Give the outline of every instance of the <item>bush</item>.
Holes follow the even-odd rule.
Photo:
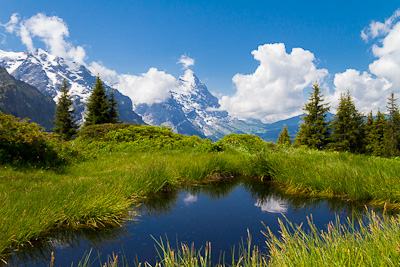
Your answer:
[[[57,160],[57,154],[49,143],[48,141],[49,135],[43,132],[44,128],[35,123],[29,123],[29,119],[21,120],[11,115],[7,115],[0,112],[0,162],[3,163],[16,161],[31,162],[30,163],[52,161]]]
[[[199,136],[187,136],[173,133],[172,129],[163,126],[161,127],[144,125],[122,124],[102,124],[100,125],[93,125],[83,128],[79,134],[76,143],[82,146],[86,149],[92,150],[113,151],[130,151],[134,150],[139,151],[143,151],[165,149],[172,149],[193,148],[198,146],[204,142]]]
[[[254,135],[246,134],[228,134],[216,143],[224,150],[229,149],[234,150],[239,152],[250,153],[252,154],[263,151],[268,147],[269,149],[270,144],[265,142],[259,137]]]
[[[0,112],[0,164],[9,163],[15,164],[19,163],[24,164],[29,164],[35,166],[44,166],[64,164],[78,158],[83,159],[81,153],[68,142],[64,142],[59,139],[59,136],[49,133],[44,132],[44,128],[35,123],[30,123],[28,119],[21,120],[11,115],[7,115]]]

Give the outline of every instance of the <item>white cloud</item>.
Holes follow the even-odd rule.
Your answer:
[[[378,59],[369,65],[370,72],[380,77],[385,78],[393,83],[393,87],[395,91],[400,91],[400,22],[398,22],[390,31],[387,35],[381,42],[381,46],[374,44],[372,49],[373,53]]]
[[[12,33],[16,30],[18,26],[17,25],[19,21],[19,15],[18,13],[14,13],[10,18],[10,21],[8,23],[4,24],[0,24],[0,26],[3,26],[7,32]]]
[[[368,27],[364,28],[361,32],[361,37],[366,41],[367,41],[371,38],[372,39],[388,34],[392,27],[392,26],[400,16],[400,9],[399,9],[394,12],[392,16],[387,19],[386,19],[384,23],[377,21],[372,21]]]
[[[178,62],[176,63],[182,64],[184,68],[185,69],[186,69],[191,66],[193,66],[195,62],[195,60],[185,55],[181,55],[181,56]]]
[[[301,108],[304,104],[303,89],[313,84],[316,80],[321,81],[329,72],[325,69],[318,69],[314,63],[315,58],[312,52],[299,48],[293,48],[289,55],[286,51],[285,45],[281,43],[260,45],[257,50],[252,51],[253,57],[261,63],[254,73],[249,75],[237,74],[232,79],[236,87],[236,93],[232,96],[223,96],[221,99],[221,108],[227,110],[231,116],[244,119],[247,118],[254,118],[261,119],[265,122],[271,122],[282,119],[301,114],[302,112]]]
[[[334,94],[326,96],[326,100],[329,102],[333,109],[330,111],[334,112],[338,104],[341,93],[345,93],[349,90],[357,109],[363,113],[367,113],[370,111],[376,112],[380,106],[381,109],[385,107],[387,97],[390,95],[386,93],[393,85],[384,78],[374,77],[369,72],[363,72],[362,74],[358,71],[353,69],[349,69],[342,73],[335,74],[334,82],[335,90]]]
[[[116,71],[109,69],[103,65],[104,64],[100,61],[98,62],[91,62],[88,67],[88,68],[92,73],[94,75],[100,75],[101,78],[110,83],[114,83],[117,81],[117,77],[118,75]]]
[[[122,74],[117,77],[117,83],[115,86],[120,92],[130,97],[134,104],[145,103],[147,104],[160,103],[166,100],[170,97],[170,91],[173,87],[177,86],[177,82],[175,78],[171,75],[164,72],[165,71],[160,71],[156,68],[150,68],[147,73],[144,73],[139,76],[127,74]]]
[[[336,74],[334,79],[335,93],[327,98],[332,102],[332,106],[336,108],[338,103],[338,99],[341,93],[349,90],[354,99],[357,108],[362,112],[368,112],[372,110],[375,114],[379,106],[380,110],[385,110],[386,103],[391,91],[398,95],[400,94],[400,23],[398,19],[400,16],[400,9],[397,9],[391,17],[382,22],[373,21],[369,26],[362,31],[362,39],[367,40],[376,39],[376,43],[372,44],[372,53],[377,59],[370,64],[368,71],[362,73],[353,69],[349,69],[342,73]]]
[[[31,18],[20,21],[18,13],[14,13],[11,17],[9,22],[1,25],[10,33],[14,33],[20,37],[22,42],[27,48],[31,52],[35,50],[33,39],[37,38],[46,45],[46,49],[53,55],[69,59],[83,65],[86,54],[84,48],[81,46],[74,47],[71,43],[65,40],[65,38],[69,37],[68,25],[60,18],[56,16],[49,17],[42,13],[39,13]]]

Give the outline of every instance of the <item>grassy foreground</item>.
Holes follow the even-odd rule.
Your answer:
[[[106,225],[116,225],[133,214],[127,213],[136,201],[161,191],[173,191],[185,184],[195,184],[239,176],[255,177],[279,182],[287,193],[301,193],[318,196],[339,196],[354,200],[362,200],[377,205],[387,205],[393,208],[400,208],[400,169],[398,159],[385,159],[341,153],[322,152],[299,149],[288,149],[265,143],[261,139],[246,135],[230,135],[215,143],[195,138],[177,135],[164,128],[124,125],[108,127],[88,128],[81,137],[64,146],[47,142],[46,136],[39,136],[44,144],[37,148],[38,155],[45,155],[42,167],[34,167],[35,154],[16,153],[13,162],[7,163],[9,156],[3,158],[0,167],[0,245],[0,256],[6,256],[10,249],[40,239],[47,233],[61,227],[100,227]],[[281,224],[283,240],[267,233],[266,240],[272,254],[267,257],[251,246],[244,246],[230,265],[239,266],[330,266],[340,262],[340,266],[349,266],[355,261],[360,266],[389,265],[398,261],[400,221],[394,218],[381,220],[371,214],[370,224],[360,226],[360,230],[344,229],[337,223],[325,232],[320,232],[313,228],[311,234],[289,224]],[[207,251],[197,252],[185,247],[174,251],[167,245],[159,244],[164,258],[160,266],[209,266]],[[56,152],[58,161],[69,164],[51,166],[51,159]],[[14,143],[8,142],[10,152],[20,147],[20,140]],[[81,154],[83,160],[71,160]],[[30,162],[26,166],[20,163],[24,161]],[[109,265],[114,266],[111,258]],[[89,156],[80,152],[84,150]],[[335,254],[334,250],[342,251]]]
[[[102,155],[95,159],[72,165],[56,171],[52,170],[31,169],[21,170],[5,164],[1,169],[0,188],[0,217],[0,253],[7,253],[8,248],[18,246],[26,242],[37,240],[46,233],[58,227],[95,227],[120,223],[136,200],[161,191],[175,190],[183,183],[195,183],[218,180],[222,177],[229,177],[237,175],[245,175],[252,176],[257,175],[254,161],[239,154],[223,153],[195,153],[182,151],[148,152],[115,152]]]

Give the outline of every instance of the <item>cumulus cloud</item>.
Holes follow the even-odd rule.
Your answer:
[[[386,36],[381,42],[381,45],[374,44],[372,49],[374,56],[379,58],[369,65],[369,70],[374,74],[379,77],[385,78],[392,82],[395,90],[398,91],[400,90],[400,22],[397,22],[394,26]]]
[[[118,75],[116,71],[114,70],[109,69],[103,65],[104,64],[100,61],[98,62],[92,62],[88,65],[88,69],[95,75],[99,74],[101,78],[110,83],[115,83]]]
[[[18,27],[19,18],[19,14],[18,13],[14,13],[10,18],[10,21],[8,23],[4,24],[0,24],[0,25],[4,27],[6,31],[10,33],[14,33],[15,31]]]
[[[177,86],[177,82],[174,76],[163,71],[160,71],[156,68],[150,68],[147,72],[140,75],[139,76],[127,74],[118,75],[117,80],[118,80],[115,86],[120,92],[130,97],[134,104],[145,103],[147,104],[160,103],[166,100],[170,97],[170,91],[173,87]]]
[[[372,39],[388,34],[392,27],[392,26],[397,20],[400,16],[400,9],[399,9],[394,12],[392,16],[385,20],[385,22],[373,21],[371,22],[369,26],[364,28],[361,32],[361,36],[363,40],[367,41],[371,38]]]
[[[37,38],[45,44],[47,49],[51,54],[83,64],[86,56],[86,52],[82,46],[75,47],[69,42],[64,39],[69,37],[68,25],[60,18],[56,16],[49,17],[42,13],[40,13],[28,19],[20,20],[19,15],[15,12],[11,17],[9,22],[2,25],[8,33],[13,33],[19,36],[22,42],[27,48],[31,52],[35,50],[34,42],[34,38]]]
[[[352,96],[358,110],[363,113],[367,113],[371,110],[375,112],[380,108],[385,107],[386,99],[390,94],[386,93],[393,86],[390,82],[384,78],[374,77],[369,73],[367,72],[360,73],[359,71],[353,69],[349,69],[342,73],[335,74],[334,82],[335,90],[333,94],[326,97],[326,100],[330,103],[333,108],[332,111],[335,112],[335,108],[337,107],[341,93],[346,93],[348,89]]]
[[[181,56],[177,63],[182,64],[183,68],[185,69],[189,68],[189,67],[194,65],[195,61],[195,60],[185,55],[181,55]]]
[[[329,72],[325,69],[318,69],[314,63],[315,59],[314,54],[301,48],[293,48],[291,53],[287,53],[284,44],[280,43],[260,45],[257,50],[252,51],[253,57],[261,63],[254,73],[248,75],[236,74],[232,79],[236,89],[236,93],[232,96],[223,96],[221,99],[221,107],[229,112],[232,116],[243,119],[248,118],[255,118],[263,120],[265,122],[271,122],[301,114],[302,112],[301,108],[304,104],[303,90],[307,87],[312,85],[316,81],[321,81]]]
[[[372,46],[372,52],[376,59],[369,66],[368,71],[362,72],[353,69],[349,69],[342,73],[336,74],[334,79],[335,91],[333,95],[327,98],[332,102],[332,107],[337,107],[339,95],[348,90],[349,90],[355,101],[356,107],[362,112],[368,112],[372,110],[375,114],[379,106],[380,110],[385,110],[386,102],[391,91],[398,95],[400,91],[400,23],[398,19],[400,16],[400,9],[397,9],[391,17],[382,22],[372,21],[369,26],[362,31],[362,38],[365,40],[371,40],[375,39],[375,43]]]

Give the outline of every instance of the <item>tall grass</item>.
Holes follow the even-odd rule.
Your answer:
[[[237,175],[253,175],[251,166],[250,157],[231,153],[194,153],[186,151],[166,151],[153,153],[133,152],[116,152],[103,154],[97,158],[68,166],[61,170],[48,170],[29,168],[23,170],[17,169],[10,165],[3,165],[0,171],[0,204],[0,234],[0,254],[5,255],[10,248],[19,246],[25,243],[40,239],[48,232],[60,227],[99,227],[118,224],[124,219],[129,218],[128,210],[139,199],[161,191],[171,191],[175,190],[184,183],[199,183]]]
[[[270,153],[266,155],[266,163],[268,166],[269,172],[273,180],[285,184],[284,189],[286,192],[299,193],[305,193],[311,195],[335,196],[340,196],[355,200],[366,200],[373,204],[384,206],[385,202],[393,207],[400,207],[400,185],[399,181],[400,173],[400,163],[395,159],[388,159],[345,153],[337,153],[313,151],[309,150],[304,151],[300,150],[291,150],[286,152],[282,152]]]
[[[284,221],[279,220],[280,228],[280,235],[276,236],[266,227],[265,235],[268,251],[262,251],[257,247],[251,245],[251,238],[250,233],[246,244],[242,243],[233,255],[231,259],[221,258],[218,264],[212,263],[211,259],[212,247],[211,243],[206,243],[205,247],[199,250],[195,250],[193,245],[180,244],[175,247],[171,246],[168,240],[155,239],[158,249],[160,261],[153,265],[159,267],[191,266],[195,267],[222,266],[244,267],[265,266],[294,267],[301,266],[397,266],[400,261],[400,218],[392,216],[379,217],[371,210],[365,220],[353,221],[348,218],[344,225],[339,218],[334,222],[330,223],[325,230],[318,230],[313,222],[312,215],[308,220],[309,230],[303,230],[302,225],[295,225],[288,220]],[[123,259],[119,259],[113,256],[104,263],[99,262],[99,266],[126,266],[130,265]],[[90,261],[86,256],[78,266],[93,266],[94,261]],[[152,267],[149,263],[135,263],[134,266],[141,266]]]
[[[349,221],[346,226],[339,221],[339,217],[335,223],[330,223],[325,231],[317,229],[311,218],[308,222],[311,230],[306,232],[300,226],[296,226],[289,222],[285,224],[280,220],[281,237],[277,237],[270,231],[266,232],[268,246],[270,250],[269,262],[269,266],[398,266],[400,259],[400,217],[391,217],[381,218],[374,213],[370,211],[368,220],[366,223],[361,220],[356,223]]]

